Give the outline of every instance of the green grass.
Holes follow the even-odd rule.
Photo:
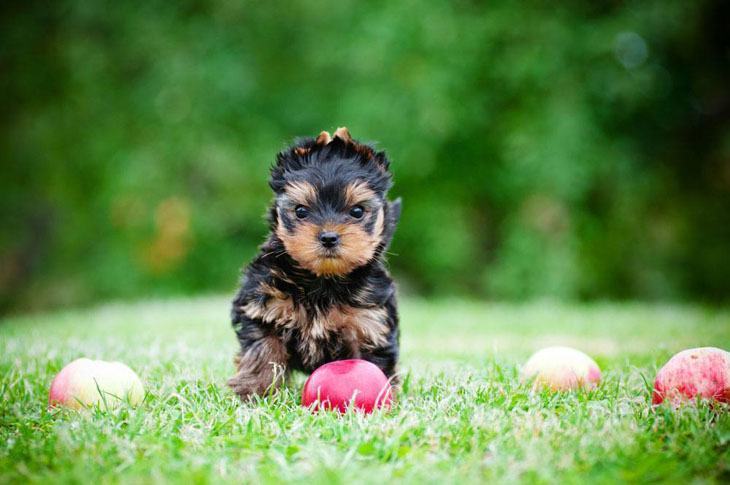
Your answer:
[[[346,483],[395,481],[426,483],[493,480],[538,482],[689,481],[727,482],[730,478],[730,412],[705,405],[651,409],[649,387],[657,368],[677,350],[707,344],[730,349],[730,312],[696,307],[603,304],[576,306],[539,303],[517,306],[446,301],[405,301],[402,306],[402,388],[393,411],[371,415],[322,413],[313,415],[297,404],[304,376],[298,376],[278,394],[242,406],[225,387],[236,343],[227,322],[228,302],[222,297],[106,305],[95,309],[6,319],[0,323],[0,482],[265,482],[296,481]],[[46,410],[48,385],[62,365],[80,356],[124,361],[140,374],[149,393],[140,407],[80,412]],[[593,355],[604,370],[604,381],[595,391],[572,393],[533,393],[518,381],[519,365],[537,348],[557,343],[575,346]]]

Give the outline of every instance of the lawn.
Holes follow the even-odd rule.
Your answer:
[[[243,405],[225,388],[237,343],[227,321],[228,301],[222,297],[104,305],[93,309],[9,318],[0,322],[0,483],[17,482],[268,482],[381,483],[387,481],[430,483],[489,480],[538,482],[691,481],[727,482],[730,478],[730,414],[726,409],[692,405],[678,410],[650,407],[650,386],[657,369],[677,350],[702,344],[730,349],[730,311],[691,306],[620,304],[569,305],[542,303],[511,305],[442,300],[436,301],[409,300],[402,303],[402,384],[394,410],[369,415],[322,413],[313,415],[297,404],[304,376],[298,375],[278,394]],[[149,393],[140,407],[78,412],[46,409],[49,382],[62,365],[80,356],[124,361],[140,374]],[[518,381],[519,366],[535,349],[552,344],[572,345],[592,354],[604,371],[604,382],[594,391],[574,393],[534,393]]]

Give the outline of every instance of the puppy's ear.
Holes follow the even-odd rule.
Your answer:
[[[316,144],[321,145],[325,145],[329,144],[332,140],[332,138],[328,131],[322,131],[317,137],[315,141]],[[335,134],[337,137],[337,132]]]
[[[275,163],[271,168],[271,177],[269,183],[270,186],[277,194],[282,192],[286,182],[284,176],[286,172],[298,170],[304,167],[308,162],[310,154],[317,146],[317,141],[312,138],[297,139],[294,145],[282,151],[277,154]]]
[[[348,129],[345,127],[338,127],[333,136],[335,138],[339,138],[343,140],[343,141],[347,143],[352,142],[352,139]]]
[[[385,222],[383,232],[382,244],[384,249],[386,251],[390,244],[400,217],[402,204],[402,198],[398,198],[394,201],[387,201],[385,207]]]
[[[345,127],[339,127],[333,134],[331,142],[329,142],[329,146],[332,151],[337,151],[346,157],[357,157],[363,166],[370,165],[375,167],[383,172],[387,172],[389,168],[389,161],[384,151],[376,152],[371,143],[362,143],[352,138],[349,130]]]

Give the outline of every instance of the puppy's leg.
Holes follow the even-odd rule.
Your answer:
[[[286,371],[286,366],[288,357],[286,349],[281,341],[277,337],[267,336],[252,342],[236,356],[234,361],[237,369],[236,375],[229,380],[228,384],[241,399],[245,400],[255,395],[263,395],[268,389],[278,387],[284,379]]]
[[[378,366],[389,379],[392,385],[397,386],[400,380],[398,373],[399,345],[399,337],[398,316],[394,297],[391,297],[386,303],[385,307],[387,314],[387,322],[389,330],[385,344],[376,348],[372,349],[363,350],[361,358],[371,362]]]

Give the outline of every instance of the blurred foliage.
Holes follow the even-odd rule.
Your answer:
[[[0,303],[5,310],[183,292],[233,290],[240,267],[254,254],[266,231],[262,216],[270,197],[266,173],[275,153],[296,137],[346,124],[357,139],[375,140],[391,154],[396,181],[392,194],[404,197],[404,212],[389,261],[405,291],[507,298],[686,298],[726,300],[730,292],[730,98],[728,91],[728,8],[725,2],[658,0],[627,2],[389,1],[287,2],[194,1],[103,2],[63,0],[56,2],[3,3],[0,24],[2,82],[0,214]]]

